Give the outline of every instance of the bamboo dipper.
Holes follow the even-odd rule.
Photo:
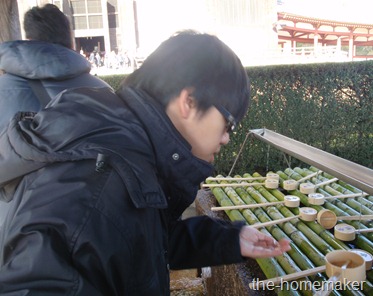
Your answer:
[[[337,223],[338,220],[371,220],[373,219],[373,215],[365,215],[345,216],[339,216],[337,217],[335,213],[327,209],[322,209],[324,210],[319,211],[317,215],[317,221],[320,225],[326,229],[330,229],[334,227]]]
[[[308,196],[308,202],[313,205],[323,205],[325,202],[325,200],[332,199],[336,199],[351,198],[356,197],[369,195],[366,193],[358,193],[342,195],[330,196],[325,197],[323,194],[319,193],[310,193]]]
[[[373,228],[362,229],[356,230],[355,227],[352,226],[348,224],[343,223],[341,224],[337,224],[334,229],[334,234],[335,238],[339,239],[343,241],[351,241],[355,239],[356,237],[356,233],[369,232],[373,232]]]
[[[296,218],[300,218],[301,220],[308,221],[315,221],[315,220],[317,216],[317,212],[315,209],[307,207],[303,207],[298,209],[300,214],[295,216],[279,219],[262,223],[258,223],[256,224],[250,225],[250,227],[257,228],[259,228],[277,224],[289,221]]]
[[[325,257],[325,265],[302,271],[257,282],[258,283],[250,283],[249,286],[251,289],[259,287],[265,287],[269,284],[273,285],[277,285],[285,281],[291,281],[308,276],[323,272],[326,272],[327,276],[331,279],[333,277],[337,278],[337,280],[344,279],[351,281],[364,281],[366,278],[366,266],[365,261],[362,256],[357,253],[345,250],[337,250],[328,253]]]
[[[313,173],[303,178],[298,180],[298,181],[292,179],[286,180],[283,181],[283,189],[290,191],[290,190],[294,190],[298,189],[298,185],[303,182],[321,173],[321,171],[319,171],[314,173]]]
[[[316,184],[308,183],[301,183],[300,186],[300,192],[304,194],[316,193],[315,192],[316,188],[322,186],[338,181],[338,178],[332,178],[334,179],[327,180],[327,181]]]
[[[202,184],[202,187],[240,187],[251,186],[255,186],[259,185],[264,186],[269,189],[277,189],[279,185],[279,180],[275,179],[266,179],[264,183],[259,182],[247,183],[249,182],[233,183],[228,183],[208,184]],[[232,179],[224,179],[226,180],[230,180],[234,181],[233,177]]]

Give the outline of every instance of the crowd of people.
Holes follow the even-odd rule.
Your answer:
[[[27,40],[10,41],[0,44],[0,68],[6,73],[0,76],[0,109],[2,113],[0,139],[0,209],[4,207],[0,229],[0,294],[5,296],[18,295],[170,295],[169,269],[183,269],[244,262],[247,257],[253,258],[278,256],[290,250],[290,242],[286,240],[279,241],[243,223],[236,223],[199,215],[182,220],[182,214],[195,199],[200,183],[214,172],[213,163],[222,146],[229,144],[230,134],[247,113],[250,100],[249,78],[237,55],[216,36],[192,31],[181,32],[162,42],[156,50],[147,57],[141,66],[125,78],[116,92],[100,79],[89,73],[92,66],[118,67],[118,58],[108,56],[104,61],[87,58],[71,49],[72,34],[66,17],[55,5],[47,4],[42,7],[34,7],[24,15]]]
[[[101,52],[96,48],[91,52],[85,52],[82,50],[79,52],[90,62],[92,67],[105,67],[108,69],[121,69],[119,68],[130,69],[133,63],[130,56],[126,50],[124,53],[114,51],[114,50],[109,53],[105,52]]]

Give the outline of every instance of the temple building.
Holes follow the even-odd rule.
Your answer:
[[[24,14],[30,7],[47,3],[54,3],[70,18],[75,38],[75,50],[83,52],[87,55],[95,50],[102,54],[114,52],[127,54],[139,62],[164,40],[177,31],[188,29],[192,29],[217,35],[237,53],[245,66],[288,63],[324,62],[331,61],[350,61],[373,58],[373,24],[313,18],[283,11],[286,6],[280,0],[17,0],[20,23],[22,23]]]

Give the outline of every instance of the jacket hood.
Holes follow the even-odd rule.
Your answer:
[[[56,44],[39,41],[29,40],[31,41],[18,40],[20,41],[11,41],[0,44],[0,69],[1,69],[8,73],[30,79],[51,79],[62,80],[75,77],[84,73],[89,73],[91,68],[90,63],[80,54],[66,47]]]
[[[3,199],[9,200],[20,177],[51,163],[84,159],[95,159],[98,153],[106,154],[117,162],[121,161],[128,164],[141,189],[133,188],[131,195],[136,207],[155,206],[165,206],[166,202],[158,200],[154,202],[153,198],[163,192],[177,200],[178,214],[193,201],[200,183],[212,173],[212,166],[192,155],[190,147],[173,126],[168,118],[148,95],[127,88],[116,95],[109,89],[96,89],[82,88],[63,92],[47,108],[36,114],[19,113],[2,133],[0,137],[0,186],[3,190]],[[125,181],[128,172],[119,172]],[[127,165],[122,170],[128,170]]]

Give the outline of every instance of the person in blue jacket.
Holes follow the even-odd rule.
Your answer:
[[[43,107],[38,97],[38,93],[33,90],[31,83],[38,81],[40,86],[46,93],[44,101],[51,99],[65,89],[84,86],[93,87],[110,87],[106,82],[90,74],[91,65],[83,56],[73,50],[72,32],[68,18],[54,4],[47,4],[42,7],[35,6],[25,13],[23,24],[27,40],[19,40],[0,43],[0,70],[5,73],[0,76],[0,131],[5,127],[13,116],[19,111],[38,111]],[[6,214],[7,204],[1,202],[0,207],[0,228]]]
[[[254,258],[276,256],[290,249],[289,240],[278,241],[243,223],[234,223],[205,216],[196,216],[181,220],[181,215],[194,200],[201,182],[213,173],[212,161],[223,145],[228,144],[231,132],[245,115],[249,105],[249,80],[240,60],[230,48],[215,36],[188,31],[174,35],[162,43],[144,62],[141,67],[124,79],[116,94],[110,89],[79,88],[63,92],[45,109],[35,114],[19,112],[7,127],[7,132],[0,135],[0,199],[14,199],[0,235],[0,295],[170,295],[169,270],[201,267],[242,262],[248,257]]]

